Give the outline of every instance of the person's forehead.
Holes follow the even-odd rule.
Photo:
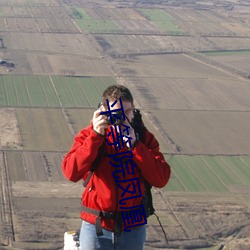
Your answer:
[[[124,111],[125,111],[129,110],[133,108],[132,103],[128,101],[122,101],[122,103]],[[117,101],[115,105],[112,107],[110,106],[115,102],[110,101],[112,102],[109,102],[110,108],[111,110],[116,109],[117,109],[121,108],[120,101]]]

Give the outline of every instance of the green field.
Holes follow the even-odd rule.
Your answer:
[[[115,79],[111,77],[73,77],[51,76],[53,77],[45,76],[5,76],[0,76],[0,107],[73,107],[96,107],[100,100],[101,95],[104,89],[108,86],[116,83]]]
[[[91,19],[91,18],[84,9],[78,7],[75,7],[71,8],[71,10],[72,13],[71,14],[74,19]]]
[[[138,9],[139,12],[149,20],[153,23],[159,28],[163,30],[168,32],[172,32],[178,34],[182,34],[183,32],[183,30],[178,27],[175,23],[175,22],[174,18],[162,10],[156,9]]]
[[[205,192],[228,192],[236,188],[241,187],[239,188],[249,187],[250,179],[250,156],[241,156],[237,157],[227,156],[172,156],[170,157],[166,156],[166,159],[169,163],[171,167],[172,171],[172,175],[169,183],[166,187],[166,190],[171,191]]]
[[[94,19],[90,16],[87,13],[84,9],[77,7],[75,7],[71,9],[71,14],[72,16],[79,28],[85,31],[92,32],[114,32],[118,30],[119,30],[119,28],[112,20],[108,20]]]
[[[204,54],[207,56],[221,56],[219,55],[226,56],[242,55],[250,54],[250,50],[238,50],[230,51],[223,50],[219,51],[205,51],[201,53]]]
[[[164,11],[159,9],[138,9],[139,11],[140,12],[148,19],[152,21],[157,21],[155,20],[161,21],[159,20],[169,21],[173,21],[173,17],[168,14]]]
[[[114,32],[120,29],[119,28],[112,20],[104,20],[86,19],[84,20],[80,19],[76,19],[75,21],[79,27],[80,29],[91,32]]]

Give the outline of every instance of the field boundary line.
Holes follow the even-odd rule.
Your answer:
[[[167,133],[164,133],[162,128],[157,119],[158,118],[153,117],[148,111],[142,110],[141,111],[149,120],[154,129],[160,134],[163,139],[171,148],[173,154],[177,154],[181,152],[180,147],[169,137]],[[154,124],[158,124],[157,126]]]
[[[160,108],[156,110],[159,110],[181,112],[209,112],[213,113],[217,112],[232,113],[250,113],[250,110],[195,110],[189,109],[191,110],[185,109],[165,109],[167,108],[162,109]],[[60,100],[59,99],[60,105],[60,106],[51,107],[49,106],[31,106],[17,105],[19,106],[11,105],[1,105],[0,107],[3,108],[26,108],[37,109],[41,108],[48,109],[58,109],[62,108]],[[77,106],[73,107],[64,107],[67,109],[94,109],[92,110],[96,109],[92,107],[91,106],[87,107],[82,107]],[[157,109],[146,109],[148,111],[145,111],[145,109],[146,108],[140,108],[138,104],[137,107],[139,107],[142,113],[143,112],[155,112],[153,111]],[[238,155],[250,155],[250,153],[248,154],[244,153],[246,154],[227,154],[231,156]],[[221,154],[218,153],[214,155],[227,155],[225,154]],[[201,155],[212,155],[210,154],[205,153]],[[7,100],[8,99],[6,94],[6,102]],[[56,93],[57,97],[58,97],[57,91]],[[197,153],[198,155],[202,153]],[[191,152],[190,155],[192,155]],[[192,154],[195,155],[197,154]]]
[[[249,80],[245,77],[238,75],[240,74],[235,73],[235,74],[230,72],[229,70],[225,70],[220,67],[216,66],[215,66],[212,64],[210,64],[201,60],[201,59],[196,58],[193,56],[187,53],[183,53],[183,55],[189,58],[191,58],[191,59],[204,64],[219,71],[223,72],[232,76],[236,78],[238,78],[245,81],[245,82],[249,82]],[[198,52],[197,54],[199,54]]]
[[[228,154],[204,154],[200,153],[195,154],[181,153],[177,153],[165,152],[164,155],[173,156],[190,156],[194,157],[201,156],[210,156],[227,157],[235,157],[246,156],[250,156],[249,154],[234,154],[236,155]],[[54,150],[50,151],[44,150],[35,150],[17,149],[5,148],[1,150],[7,152],[11,151],[20,152],[42,152],[61,153],[59,152],[64,153],[67,151],[61,150],[58,151]],[[56,109],[60,110],[63,108],[57,108]],[[26,107],[25,107],[25,109],[31,109]],[[95,109],[92,108],[94,112]]]
[[[70,18],[72,22],[76,27],[80,33],[80,34],[84,33],[82,29],[78,26],[74,19]],[[76,34],[77,34],[77,33],[76,32]]]
[[[81,54],[77,53],[79,54],[65,52],[51,51],[46,50],[46,51],[39,50],[21,49],[19,49],[11,48],[7,50],[10,51],[22,51],[27,53],[29,52],[35,55],[44,55],[48,56],[49,55],[70,56],[79,57],[81,59],[92,60],[96,61],[100,61],[103,59],[97,56],[93,56]],[[49,33],[52,34],[54,33]],[[39,32],[38,34],[40,34]],[[204,77],[203,79],[205,79]]]
[[[11,184],[8,171],[6,160],[6,156],[4,152],[2,152],[2,163],[4,163],[0,165],[1,179],[2,201],[2,209],[1,209],[3,213],[3,229],[3,238],[7,238],[8,245],[12,247],[12,242],[15,241],[14,229],[13,222],[13,208],[11,192],[11,188],[10,186]]]
[[[159,108],[156,110],[176,111],[174,112],[211,112],[215,113],[216,112],[227,113],[231,112],[234,113],[238,112],[236,113],[248,113],[250,112],[250,108],[249,110],[229,110],[213,109],[181,109],[165,108]],[[153,111],[157,109],[155,109],[148,109],[148,111]]]
[[[72,123],[69,116],[64,107],[60,110],[62,110],[62,113],[67,124],[71,134],[74,136],[76,135],[76,132],[75,131]]]
[[[169,201],[167,197],[164,196],[161,190],[159,190],[160,196],[161,194],[162,200],[163,200],[167,203],[168,207],[165,208],[168,209],[169,207],[169,210],[172,214],[175,219],[180,227],[183,231],[184,235],[189,238],[189,236],[186,229],[185,229],[183,225],[179,219],[175,211],[172,206],[170,201]]]
[[[49,78],[53,88],[54,88],[54,90],[59,101],[60,106],[62,109],[63,106],[58,94],[57,90],[54,84],[53,80],[51,76],[49,76]]]
[[[46,153],[59,154],[63,154],[67,153],[67,150],[54,151],[40,150],[24,149],[26,150],[18,149],[20,150],[13,149],[15,150],[7,149],[3,149],[0,151],[5,152],[14,152],[27,153],[25,152],[30,153]]]
[[[183,154],[185,153],[181,154],[177,153],[176,154],[170,153],[164,153],[164,155],[175,156],[190,156],[194,157],[199,156],[213,156],[230,157],[235,157],[246,156],[250,156],[249,154],[237,154],[233,155],[219,154]],[[5,148],[1,150],[7,152],[11,151],[20,152],[39,152],[56,153],[64,153],[67,151],[63,150],[54,150],[50,151],[46,150],[42,150],[20,149],[15,149]],[[95,110],[94,108],[93,111]],[[29,109],[28,107],[27,109]],[[57,109],[59,109],[58,107]]]

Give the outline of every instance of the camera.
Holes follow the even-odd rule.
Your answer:
[[[111,119],[110,115],[106,114],[105,114],[107,117],[108,125],[121,125],[124,121],[122,112],[113,112],[111,113],[112,119],[113,124],[112,122],[111,124]],[[99,109],[102,105],[102,103],[99,103],[97,108]]]
[[[122,112],[112,112],[111,116],[107,115],[107,117],[108,125],[112,124],[115,125],[119,125],[123,123],[124,121]],[[112,119],[112,121],[110,120]],[[112,115],[112,118],[111,117]]]

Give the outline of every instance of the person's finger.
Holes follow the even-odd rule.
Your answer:
[[[98,110],[94,111],[93,115],[93,119],[95,119],[99,116],[101,111],[100,110],[99,108]]]
[[[100,123],[107,123],[107,120],[105,116],[98,116],[97,118],[93,120],[93,123],[96,128],[97,125],[98,127]]]
[[[100,116],[96,118],[98,119],[95,120],[95,126],[99,126],[103,124],[107,124],[108,123],[106,118],[107,117],[103,116],[104,117]]]
[[[102,105],[101,105],[99,109],[102,111],[100,112],[106,111],[105,107]]]

